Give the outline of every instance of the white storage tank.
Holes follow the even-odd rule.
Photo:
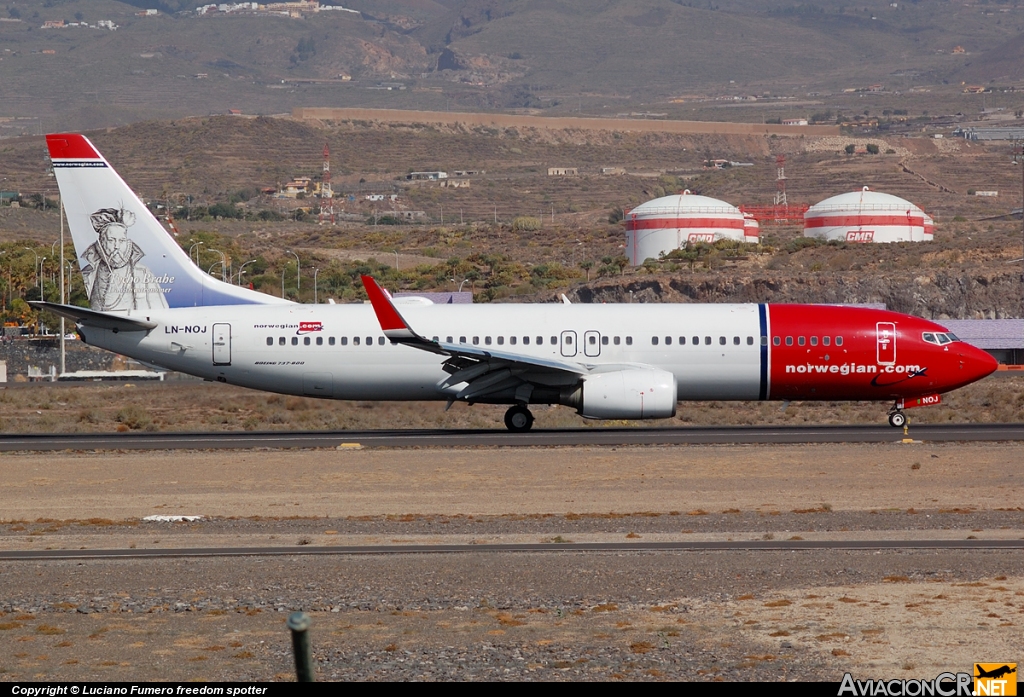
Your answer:
[[[752,213],[744,212],[744,241],[748,243],[757,244],[759,243],[759,223]]]
[[[681,194],[662,197],[646,202],[624,213],[626,228],[626,253],[632,265],[640,265],[648,258],[658,259],[662,255],[684,246],[688,243],[703,242],[712,243],[722,238],[757,243],[756,221],[747,222],[742,212],[738,208],[718,199],[692,194],[687,190]]]
[[[804,216],[805,221],[804,236],[858,243],[881,243],[932,240],[931,225],[926,231],[926,215],[919,207],[904,199],[888,194],[871,191],[866,185],[862,190],[834,196],[809,208]]]

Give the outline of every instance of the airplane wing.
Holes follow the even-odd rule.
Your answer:
[[[115,314],[96,311],[87,308],[40,301],[29,301],[29,305],[37,309],[49,311],[69,319],[83,326],[119,331],[148,331],[156,327],[157,323]]]
[[[568,386],[578,383],[581,377],[590,373],[592,367],[577,362],[529,356],[511,352],[431,340],[418,334],[401,315],[387,294],[372,277],[363,275],[362,281],[385,336],[392,341],[447,357],[441,368],[450,376],[437,384],[441,390],[463,383],[467,385],[449,399],[449,406],[456,400],[474,401],[501,392],[513,393],[516,401],[527,403],[535,386],[555,387]]]

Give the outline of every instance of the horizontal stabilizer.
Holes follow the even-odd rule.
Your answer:
[[[39,310],[46,310],[69,319],[83,326],[118,331],[149,331],[157,326],[156,322],[137,319],[125,316],[102,312],[80,307],[40,301],[29,301],[29,305]]]

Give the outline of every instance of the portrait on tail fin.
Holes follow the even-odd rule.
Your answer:
[[[141,261],[145,254],[139,245],[129,238],[127,229],[135,223],[135,213],[122,207],[116,208],[102,208],[89,216],[93,230],[97,233],[98,239],[87,248],[81,259],[81,268],[89,298],[91,310],[110,311],[168,308],[168,304],[156,277]]]

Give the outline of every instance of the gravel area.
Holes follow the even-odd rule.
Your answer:
[[[1017,551],[816,551],[790,552],[465,553],[352,556],[0,562],[0,680],[292,680],[293,668],[285,616],[296,609],[311,613],[318,676],[324,680],[836,680],[848,669],[858,678],[931,677],[944,670],[966,670],[975,659],[1013,660],[1024,651],[1024,556]],[[949,539],[1024,538],[1017,472],[1019,445],[961,444],[412,450],[16,454],[0,459],[0,549],[28,549],[509,542],[628,541],[723,539]],[[204,519],[187,523],[144,522],[152,514],[198,514]]]

